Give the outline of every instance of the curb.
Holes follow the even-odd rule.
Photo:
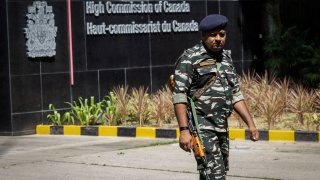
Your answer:
[[[134,127],[112,126],[86,126],[68,125],[64,126],[42,125],[36,125],[36,135],[76,135],[99,136],[114,136],[125,137],[148,138],[167,138],[178,139],[180,135],[179,128],[164,128],[142,127]],[[276,130],[259,130],[260,140],[273,141],[287,141],[292,142],[299,141],[316,142],[320,142],[320,133],[316,131],[298,131]],[[249,130],[245,129],[237,129],[229,128],[229,136],[230,140],[250,140],[250,134]]]
[[[148,138],[173,138],[175,139],[180,136],[179,128],[164,128],[142,127],[133,127],[111,126],[85,126],[69,125],[63,126],[41,125],[36,125],[36,134],[39,135],[76,135],[99,136],[114,136],[125,137]]]

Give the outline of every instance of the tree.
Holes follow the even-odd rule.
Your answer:
[[[289,8],[294,7],[299,3],[299,7],[300,13],[306,12],[310,9],[310,5],[304,5],[311,2],[291,1],[263,0],[263,9],[262,13],[263,21],[264,37],[265,37],[263,46],[264,54],[264,66],[268,71],[276,74],[280,77],[289,77],[296,82],[311,87],[319,87],[320,83],[320,60],[319,39],[316,33],[312,27],[308,27],[303,20],[314,18],[308,14],[308,16],[302,17],[302,20],[298,19],[292,23],[291,16],[296,16],[296,14],[289,14],[295,12]],[[314,31],[310,31],[311,28]]]

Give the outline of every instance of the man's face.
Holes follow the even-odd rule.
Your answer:
[[[226,30],[222,29],[218,29],[213,31],[203,32],[202,36],[202,40],[203,42],[206,46],[208,48],[212,51],[214,52],[218,52],[219,51],[224,47],[226,39]]]

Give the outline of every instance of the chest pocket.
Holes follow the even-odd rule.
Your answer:
[[[212,59],[207,59],[195,65],[195,67],[197,71],[200,76],[212,73],[215,73],[216,71],[216,60]]]
[[[212,76],[216,76],[217,70],[217,64],[215,60],[211,59],[207,59],[195,65],[195,70],[196,68],[197,74],[198,74],[194,83],[196,87],[200,88],[204,86],[211,77],[212,79]]]

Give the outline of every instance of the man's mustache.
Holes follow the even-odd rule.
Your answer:
[[[221,41],[214,40],[213,39],[211,43],[214,44],[221,44]]]

